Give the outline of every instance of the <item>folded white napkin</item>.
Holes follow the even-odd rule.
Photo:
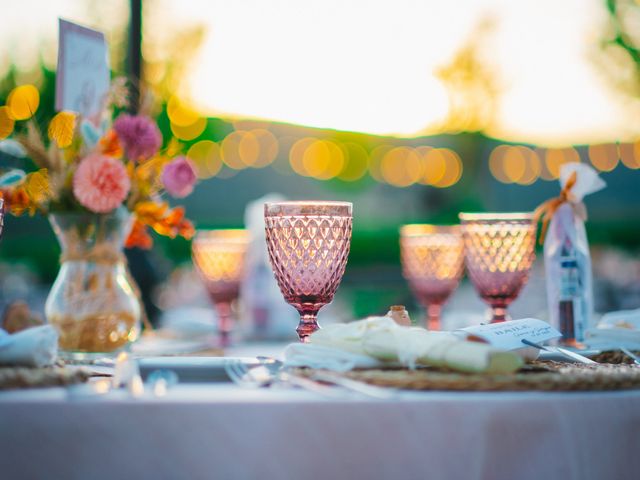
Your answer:
[[[636,350],[640,350],[640,309],[635,310],[631,310],[612,312],[603,315],[596,328],[589,329],[586,333],[586,338],[585,342],[589,348],[593,348],[605,350],[623,347]]]
[[[362,355],[331,347],[311,344],[296,343],[288,345],[284,352],[284,365],[290,367],[306,367],[318,369],[324,369],[341,372],[347,371],[357,368],[372,368],[381,365],[380,361],[370,356]]]
[[[368,356],[384,361],[396,361],[413,369],[418,364],[446,367],[461,371],[473,372],[506,373],[515,371],[524,363],[517,354],[497,349],[486,344],[467,341],[449,332],[432,332],[419,327],[406,327],[398,325],[390,317],[372,317],[347,324],[333,324],[310,335],[310,344],[334,348],[359,355]]]
[[[44,325],[26,329],[13,334],[9,334],[4,330],[0,329],[0,365],[28,366],[29,367],[41,367],[53,364],[56,360],[58,347],[58,333],[51,325]]]

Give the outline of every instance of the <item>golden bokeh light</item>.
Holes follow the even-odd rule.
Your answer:
[[[327,180],[335,177],[340,173],[344,165],[344,152],[334,142],[327,140],[316,140],[309,145],[305,149],[302,160],[304,169],[308,175],[320,180]]]
[[[260,155],[260,143],[256,135],[251,132],[244,132],[243,131],[237,146],[238,154],[240,160],[245,166],[250,167],[254,165],[259,161]]]
[[[511,183],[510,179],[506,176],[504,165],[504,160],[506,152],[508,151],[510,147],[506,145],[499,145],[491,152],[489,160],[489,167],[490,171],[495,178],[499,181],[503,183]]]
[[[194,123],[187,125],[182,125],[171,122],[170,127],[172,132],[175,137],[181,140],[188,141],[194,140],[201,135],[204,131],[207,125],[207,119],[203,117],[198,117]]]
[[[9,113],[14,120],[25,120],[31,118],[36,112],[39,106],[40,96],[36,87],[32,85],[24,85],[16,87],[12,90],[7,98],[7,105],[9,108]]]
[[[529,185],[533,183],[540,177],[542,169],[541,161],[538,153],[530,148],[523,146],[500,145],[493,150],[489,159],[489,168],[494,178],[503,183],[517,183],[521,185]]]
[[[434,147],[429,146],[425,145],[415,147],[414,150],[421,158],[424,158]]]
[[[546,157],[546,149],[540,147],[536,147],[534,151],[538,157],[540,164],[541,169],[540,172],[540,178],[544,180],[550,181],[556,179],[553,175],[549,170],[545,161]]]
[[[167,104],[167,114],[172,124],[179,127],[187,127],[194,124],[199,120],[200,116],[196,110],[184,103],[175,96],[171,96]]]
[[[553,148],[547,149],[545,156],[545,165],[552,179],[558,179],[560,172],[560,168],[564,163],[580,162],[580,157],[577,151],[571,147],[564,148]]]
[[[393,146],[385,144],[376,147],[370,152],[369,165],[369,173],[372,178],[377,181],[381,183],[385,181],[382,175],[381,168],[382,160],[389,151],[393,149]]]
[[[443,152],[444,149],[432,149],[427,151],[425,155],[421,157],[423,166],[423,175],[420,182],[429,185],[436,185],[444,178],[447,166],[447,157]]]
[[[423,166],[419,155],[411,147],[397,147],[388,151],[381,160],[380,171],[385,182],[397,187],[407,187],[419,181],[423,174]]]
[[[359,180],[366,174],[369,167],[369,157],[365,148],[358,144],[350,142],[345,142],[343,146],[345,154],[344,158],[345,162],[343,167],[338,176],[339,179],[344,181],[351,182]]]
[[[249,156],[253,154],[251,148],[259,145],[256,139],[255,143],[249,142],[244,144],[242,150],[240,146],[246,132],[242,131],[236,131],[232,132],[224,138],[221,144],[221,154],[223,162],[232,169],[237,170],[241,170],[247,167],[249,165],[243,160],[242,155]]]
[[[511,147],[518,149],[524,161],[524,171],[520,178],[515,182],[521,185],[530,185],[537,181],[540,176],[541,170],[541,162],[537,153],[533,150],[524,146]]]
[[[601,144],[597,145],[593,145],[589,146],[588,151],[590,161],[594,167],[603,172],[608,172],[615,169],[619,162],[618,149],[616,144]]]
[[[640,141],[633,143],[621,143],[619,146],[619,155],[620,159],[625,166],[630,169],[640,169]]]
[[[307,147],[314,143],[317,139],[310,137],[306,137],[296,141],[292,146],[289,152],[289,158],[290,164],[294,172],[302,176],[308,176],[307,172],[304,165],[304,157]]]
[[[463,170],[463,164],[458,154],[452,150],[447,148],[441,148],[443,149],[438,149],[444,161],[445,168],[444,173],[441,177],[433,186],[440,188],[447,188],[457,183],[462,176]]]
[[[218,174],[222,167],[222,162],[220,149],[217,143],[209,140],[201,140],[190,147],[186,155],[191,160],[195,166],[197,175],[199,179],[204,179],[212,177]]]
[[[508,179],[510,183],[515,183],[520,181],[524,177],[526,170],[526,158],[519,148],[513,146],[509,146],[504,155],[503,160],[503,164],[505,175]]]
[[[259,143],[259,153],[258,157],[254,163],[249,166],[254,168],[262,168],[272,164],[277,157],[279,149],[278,139],[269,131],[265,129],[259,128],[249,131],[256,138]]]

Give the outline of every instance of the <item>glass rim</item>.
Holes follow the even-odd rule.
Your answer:
[[[456,235],[461,233],[460,225],[456,224],[441,224],[419,223],[413,223],[411,224],[405,224],[400,226],[399,230],[401,236],[407,237],[411,237],[435,234],[445,234]]]
[[[492,212],[476,213],[462,212],[458,215],[461,222],[474,222],[505,221],[532,221],[534,218],[534,212]]]
[[[268,202],[264,204],[264,216],[300,215],[302,216],[307,215],[340,216],[350,217],[352,214],[353,205],[351,202],[337,201],[316,201],[309,200],[305,201],[296,201]]]
[[[192,242],[205,241],[214,241],[228,243],[249,243],[251,239],[251,235],[249,230],[240,228],[233,228],[229,229],[197,229]]]

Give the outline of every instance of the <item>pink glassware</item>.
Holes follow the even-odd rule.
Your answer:
[[[400,230],[400,249],[403,274],[415,296],[426,310],[426,325],[429,330],[441,330],[440,319],[442,306],[456,289],[462,276],[464,268],[464,245],[459,226],[441,226],[422,224],[402,226]]]
[[[192,243],[192,256],[194,264],[216,309],[218,316],[218,324],[221,346],[228,346],[230,342],[230,337],[233,327],[233,304],[239,296],[240,285],[245,273],[245,258],[250,239],[249,231],[241,229],[231,229],[227,230],[204,230],[198,231]]]
[[[479,295],[491,308],[491,323],[501,322],[509,319],[507,308],[517,297],[523,287],[528,281],[530,270],[535,258],[536,224],[533,220],[533,215],[529,213],[487,213],[481,214],[459,213],[465,246],[466,267],[470,278]]]
[[[318,329],[317,314],[321,307],[331,302],[344,273],[349,252],[352,227],[352,204],[346,202],[303,201],[297,202],[266,203],[264,209],[267,247],[274,275],[286,302],[293,306],[300,313],[300,321],[296,330],[302,342],[306,342],[309,335]]]

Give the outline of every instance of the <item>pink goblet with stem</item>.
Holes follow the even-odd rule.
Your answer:
[[[225,230],[202,230],[198,231],[192,243],[192,258],[218,315],[218,325],[220,336],[220,342],[223,347],[229,345],[230,337],[233,327],[233,304],[239,296],[240,285],[245,273],[245,261],[246,253],[250,240],[249,231],[241,229],[229,229]]]
[[[308,341],[308,336],[318,329],[317,314],[321,307],[331,302],[344,273],[349,252],[352,227],[352,204],[346,202],[303,201],[295,202],[265,203],[265,223],[267,247],[274,275],[286,302],[293,306],[300,313],[300,321],[296,330],[302,343]]]
[[[401,260],[403,275],[407,280],[411,289],[418,300],[424,307],[426,311],[426,325],[429,330],[441,330],[440,319],[442,306],[456,289],[462,276],[464,268],[464,245],[459,226],[440,226],[424,224],[402,225],[400,233]]]
[[[491,323],[501,322],[510,319],[507,308],[517,297],[528,280],[530,271],[535,258],[536,224],[531,213],[485,213],[479,214],[459,213],[465,246],[466,265],[469,276],[480,297],[491,307]]]

